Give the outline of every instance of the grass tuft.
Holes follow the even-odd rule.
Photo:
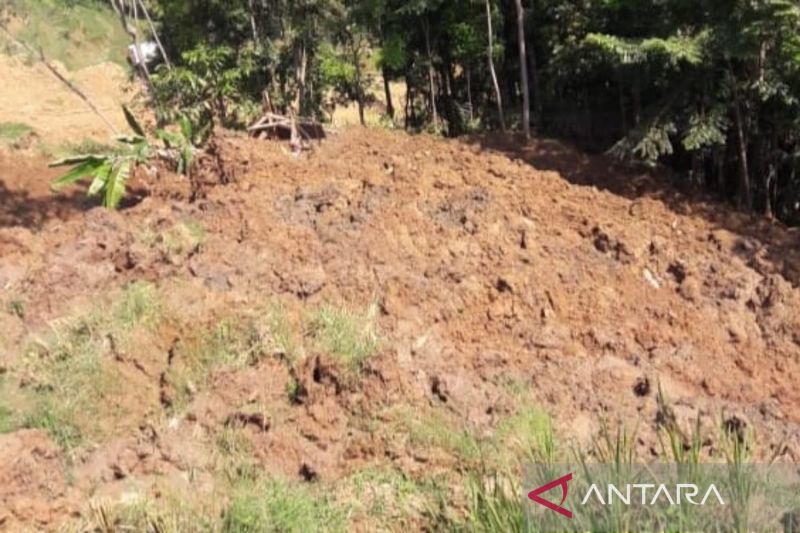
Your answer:
[[[155,288],[148,284],[134,283],[123,289],[120,299],[110,307],[98,307],[86,313],[54,322],[51,333],[33,344],[26,353],[25,362],[33,384],[26,392],[31,404],[22,417],[24,427],[45,429],[58,445],[68,452],[80,446],[88,437],[100,437],[100,410],[109,406],[108,398],[113,394],[118,377],[109,364],[111,354],[119,343],[126,344],[130,342],[137,328],[155,326],[163,314]]]
[[[310,486],[293,484],[277,479],[262,479],[255,481],[243,481],[235,487],[230,505],[225,514],[222,531],[226,533],[241,533],[278,531],[286,533],[304,533],[310,531],[325,531],[336,532],[345,530],[345,520],[343,515],[325,495],[315,493]]]
[[[124,288],[121,300],[114,306],[112,317],[118,323],[111,326],[114,328],[127,330],[139,326],[152,327],[158,323],[162,315],[162,305],[154,286],[148,283],[140,282],[134,282]]]
[[[24,427],[45,429],[59,446],[68,451],[78,447],[86,435],[93,432],[95,420],[90,414],[100,405],[103,395],[109,384],[109,377],[102,371],[102,358],[103,350],[100,334],[100,325],[96,316],[88,315],[69,322],[56,325],[50,339],[41,342],[27,353],[27,361],[37,384],[34,389],[33,407],[24,418]]]
[[[371,306],[366,312],[360,313],[339,307],[323,307],[312,314],[307,327],[308,334],[314,341],[318,349],[326,351],[352,370],[359,370],[367,359],[376,353],[380,344],[376,324],[377,306]]]
[[[423,413],[414,410],[404,409],[400,413],[400,421],[408,433],[409,442],[414,448],[425,449],[433,447],[438,448],[456,456],[464,461],[474,462],[481,458],[484,443],[469,428],[459,425],[447,417],[444,412],[433,410]]]
[[[90,504],[91,514],[79,531],[112,531],[116,532],[133,531],[166,533],[203,532],[216,532],[214,521],[206,510],[190,503],[178,496],[168,494],[158,499],[139,498],[131,503],[121,503],[110,505],[102,501],[95,501]]]
[[[242,368],[254,364],[266,354],[265,341],[255,322],[243,321],[231,318],[220,321],[209,329],[201,332],[194,337],[188,339],[180,345],[179,356],[168,372],[168,379],[175,389],[177,395],[174,399],[173,408],[179,409],[185,406],[198,391],[206,386],[209,375],[213,370],[221,368]]]
[[[24,123],[14,122],[0,122],[0,142],[13,143],[23,138],[34,131],[32,127]]]

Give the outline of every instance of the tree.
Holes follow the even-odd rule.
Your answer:
[[[487,53],[488,63],[494,89],[501,130],[505,132],[506,128],[503,110],[502,98],[494,63],[493,46],[492,13],[490,0],[485,0],[486,9],[487,31],[488,44]]]
[[[530,110],[529,97],[528,76],[524,24],[524,9],[522,5],[522,0],[515,0],[517,29],[518,33],[519,59],[520,68],[521,86],[523,101],[523,127],[525,138],[530,140]]]

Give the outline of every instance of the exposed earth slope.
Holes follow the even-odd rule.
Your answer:
[[[684,197],[643,175],[630,175],[552,141],[521,142],[498,138],[451,140],[355,128],[342,131],[300,158],[288,154],[284,146],[228,134],[217,141],[232,183],[206,187],[193,203],[186,179],[168,175],[138,185],[145,199],[116,213],[89,207],[79,195],[51,201],[37,163],[6,156],[0,159],[0,332],[4,434],[0,439],[0,527],[45,527],[99,520],[87,502],[93,499],[107,506],[177,494],[218,517],[237,496],[229,474],[232,458],[261,472],[326,489],[335,506],[349,506],[347,526],[367,530],[382,522],[430,525],[430,504],[394,499],[377,515],[371,503],[390,482],[361,473],[389,471],[417,489],[431,483],[443,489],[456,514],[464,501],[464,478],[478,462],[472,447],[492,446],[495,456],[514,462],[520,443],[532,445],[550,417],[561,449],[589,449],[604,425],[636,431],[635,451],[645,461],[664,452],[657,436],[667,424],[688,440],[699,416],[705,458],[720,459],[720,426],[749,434],[754,456],[800,461],[800,304],[797,233]],[[75,412],[46,406],[48,400],[81,407]]]

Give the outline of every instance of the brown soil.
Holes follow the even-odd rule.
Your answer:
[[[48,146],[56,148],[64,144],[77,143],[87,138],[110,144],[113,133],[104,123],[79,97],[60,81],[39,62],[26,66],[20,58],[0,54],[0,69],[4,74],[4,81],[0,86],[0,122],[17,122],[29,125],[34,130],[33,137]],[[75,72],[68,72],[61,64],[53,63],[58,70],[82,91],[115,126],[121,132],[128,131],[121,106],[132,101],[135,92],[133,84],[129,83],[124,69],[117,64],[105,63],[85,68]]]
[[[0,437],[0,527],[51,527],[87,514],[90,497],[124,498],[131,488],[151,493],[164,484],[183,490],[192,471],[193,492],[213,491],[213,457],[207,439],[234,423],[244,428],[260,469],[292,478],[335,482],[367,465],[388,464],[411,476],[459,470],[458,459],[433,448],[413,446],[393,415],[400,408],[440,411],[482,435],[524,406],[541,408],[553,418],[559,440],[587,448],[605,421],[637,429],[637,451],[644,460],[658,453],[657,429],[667,416],[685,436],[698,416],[705,426],[704,455],[719,457],[718,423],[755,430],[754,456],[800,462],[800,243],[799,234],[681,194],[645,176],[622,171],[555,142],[489,138],[449,140],[354,128],[341,132],[300,158],[288,154],[285,146],[228,134],[219,140],[219,153],[235,179],[228,185],[207,188],[193,204],[187,201],[192,189],[185,179],[167,175],[149,184],[150,196],[118,213],[89,207],[77,193],[51,199],[41,161],[0,158],[0,286],[2,291],[0,366],[14,384],[25,385],[20,348],[49,322],[88,302],[106,300],[115,288],[135,280],[152,281],[181,320],[166,320],[152,337],[116,357],[113,363],[127,384],[114,400],[128,406],[124,418],[101,417],[109,435],[70,462],[41,431],[21,430]],[[355,379],[329,354],[311,351],[293,368],[275,354],[243,368],[218,368],[178,415],[166,416],[177,395],[170,368],[180,368],[194,325],[277,301],[296,313],[327,303],[364,307],[378,304],[382,347]],[[169,254],[141,243],[144,228],[163,229],[190,218],[207,230],[202,246]],[[26,301],[24,319],[4,310],[12,297]],[[291,379],[303,386],[295,403],[286,396]],[[658,388],[671,402],[659,408]],[[510,391],[511,382],[523,384],[523,394]]]

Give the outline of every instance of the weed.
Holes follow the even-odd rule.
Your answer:
[[[302,386],[295,376],[290,376],[286,384],[286,391],[287,397],[290,403],[295,404],[299,403],[302,395]]]
[[[243,322],[232,318],[223,320],[184,343],[179,348],[181,356],[178,361],[170,367],[168,377],[170,382],[175,388],[177,396],[172,407],[179,408],[185,406],[198,389],[205,387],[210,372],[219,368],[242,368],[253,364],[265,355],[263,338],[255,324],[249,321]]]
[[[155,287],[150,284],[142,282],[134,282],[124,288],[121,300],[114,307],[112,315],[114,320],[119,321],[117,326],[125,330],[129,330],[140,325],[151,327],[158,323],[162,315],[163,309]]]
[[[141,497],[132,503],[111,505],[101,501],[95,501],[90,504],[91,514],[86,524],[82,524],[80,531],[136,531],[165,533],[204,532],[215,532],[214,521],[206,510],[175,495],[168,494],[156,500]]]
[[[535,408],[526,408],[500,422],[495,433],[495,441],[504,451],[509,452],[513,455],[512,459],[516,461],[522,459],[530,459],[536,457],[552,462],[555,455],[555,443],[551,419],[545,412]]]
[[[13,315],[20,319],[24,320],[26,312],[25,303],[24,301],[18,298],[14,298],[8,302],[8,311]]]
[[[253,448],[251,443],[243,429],[238,427],[225,427],[216,433],[214,441],[219,463],[216,468],[222,472],[228,482],[234,483],[246,480],[254,480],[256,476],[256,468],[252,460],[253,454]]]
[[[110,153],[120,155],[125,153],[125,148],[119,144],[115,145],[104,143],[92,139],[86,138],[77,143],[65,143],[55,148],[55,153],[50,155],[57,155],[64,156],[68,154],[88,155],[102,153]]]
[[[254,481],[243,481],[235,487],[230,505],[225,513],[222,531],[226,533],[241,533],[275,531],[290,533],[304,533],[308,531],[345,531],[345,518],[324,495],[313,493],[311,487],[293,484],[277,479],[261,479]]]
[[[414,516],[422,517],[428,506],[436,499],[441,488],[434,480],[416,481],[400,470],[370,467],[357,472],[337,485],[336,491],[339,495],[338,501],[348,506],[354,514],[363,514],[380,525],[389,523],[409,526],[408,520]]]
[[[292,360],[297,356],[298,348],[293,333],[293,329],[285,308],[279,304],[271,305],[267,312],[267,319],[272,342],[272,351],[286,357],[287,359]]]
[[[750,504],[755,488],[755,476],[752,465],[749,461],[749,444],[752,439],[752,435],[746,431],[737,423],[723,424],[723,429],[721,441],[727,464],[727,487],[730,492],[732,501],[730,507],[732,514],[734,531],[738,533],[749,531]]]
[[[205,242],[207,235],[205,228],[199,221],[188,219],[178,223],[168,230],[161,233],[157,233],[148,228],[142,234],[140,239],[143,243],[152,248],[157,250],[164,258],[170,261],[177,257],[181,257],[189,253],[198,249]]]
[[[344,308],[324,307],[312,314],[307,329],[309,336],[316,342],[318,349],[326,351],[338,359],[351,370],[359,370],[367,359],[373,355],[378,349],[379,343],[375,321],[378,306],[372,306],[364,313],[356,313]]]
[[[98,339],[98,322],[96,317],[86,316],[54,327],[51,339],[42,342],[27,353],[27,360],[37,382],[32,410],[25,415],[23,426],[45,429],[61,447],[68,451],[78,446],[86,434],[92,432],[95,420],[91,414],[99,404],[110,379],[102,370],[102,346]]]
[[[108,405],[109,396],[113,395],[118,377],[106,364],[108,354],[117,341],[129,342],[136,327],[149,327],[156,323],[161,315],[159,300],[154,288],[148,284],[134,283],[124,289],[118,302],[110,307],[99,307],[78,316],[54,322],[50,335],[36,341],[26,352],[25,361],[34,383],[28,393],[31,405],[22,417],[24,426],[45,429],[65,451],[71,451],[80,446],[87,437],[100,436],[98,408]]]
[[[434,447],[439,448],[455,455],[465,461],[474,462],[481,458],[483,448],[483,444],[473,431],[465,427],[458,428],[456,424],[450,420],[441,412],[435,410],[425,413],[409,410],[402,410],[400,414],[401,422],[408,432],[410,445],[423,449]]]
[[[513,477],[496,474],[489,477],[474,477],[470,480],[469,491],[470,495],[468,524],[471,531],[491,533],[500,531],[515,533],[530,532],[534,531],[526,513],[520,488],[512,481]]]
[[[9,408],[4,405],[0,404],[0,434],[7,433],[12,431],[16,429],[16,424],[14,418],[14,412]]]
[[[32,127],[26,124],[17,122],[0,122],[0,143],[4,142],[13,143],[23,138],[34,131]]]

